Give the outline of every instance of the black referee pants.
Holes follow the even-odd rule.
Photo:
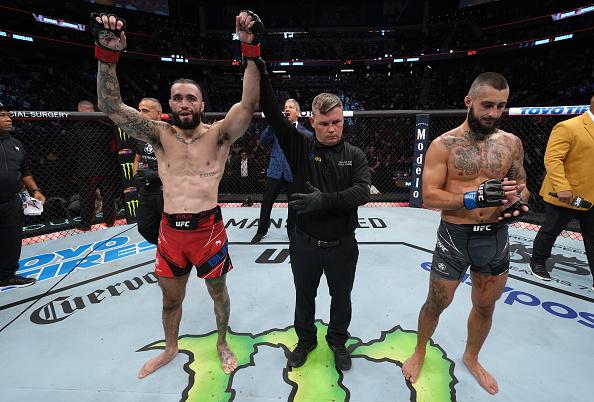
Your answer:
[[[146,239],[148,242],[156,245],[158,241],[160,223],[162,218],[164,201],[162,192],[149,192],[139,191],[139,204],[137,214],[137,228],[142,237]]]
[[[257,232],[263,235],[267,234],[270,224],[270,217],[273,204],[283,188],[286,190],[288,182],[282,179],[277,179],[269,177],[268,176],[262,202],[259,221],[258,230]],[[294,213],[295,214],[291,208],[287,207],[288,211],[287,224],[287,233],[292,236],[295,225]]]
[[[353,234],[346,237],[336,246],[328,248],[322,248],[313,244],[297,231],[293,237],[290,248],[290,255],[296,293],[296,301],[294,325],[300,342],[306,345],[312,345],[317,341],[315,321],[315,300],[322,272],[326,275],[331,298],[330,315],[330,322],[326,338],[329,345],[344,345],[349,337],[348,330],[351,319],[351,295],[359,252],[357,242]]]
[[[534,240],[531,262],[544,265],[546,260],[550,257],[552,248],[557,238],[561,232],[574,217],[579,220],[587,258],[590,269],[594,275],[594,208],[584,211],[577,210],[558,206],[552,204],[546,203],[546,213],[544,222]]]
[[[3,250],[0,254],[0,281],[14,276],[19,266],[19,261],[21,249],[23,226],[23,216],[22,203],[18,195],[16,195],[8,201],[0,203],[0,244]]]

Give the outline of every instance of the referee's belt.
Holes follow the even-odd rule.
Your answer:
[[[297,234],[308,242],[318,247],[323,248],[329,248],[334,247],[340,244],[347,236],[345,236],[337,240],[331,241],[325,241],[317,239],[307,234],[301,230],[297,228],[295,230]]]

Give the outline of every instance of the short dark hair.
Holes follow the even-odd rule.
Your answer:
[[[200,85],[195,80],[187,78],[178,78],[172,83],[171,87],[176,84],[189,84],[193,85],[197,87],[201,95],[202,95],[202,89]]]
[[[471,86],[469,92],[469,97],[475,95],[479,87],[484,85],[489,86],[497,90],[501,90],[508,89],[509,87],[508,83],[504,76],[498,73],[494,72],[485,72],[476,77]]]

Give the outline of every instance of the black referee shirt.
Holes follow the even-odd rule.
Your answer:
[[[141,156],[141,158],[139,167],[146,169],[150,169],[158,172],[158,164],[156,156],[153,149],[152,145],[148,143],[141,140],[136,140],[136,144],[135,149],[136,154]]]
[[[361,149],[343,141],[333,146],[326,146],[319,143],[315,137],[310,138],[300,132],[289,122],[281,111],[275,97],[267,74],[262,74],[260,104],[267,120],[275,134],[293,172],[294,182],[288,184],[288,193],[308,193],[305,184],[308,181],[322,192],[323,207],[321,211],[296,216],[296,228],[315,238],[324,241],[337,240],[354,231],[358,223],[357,207],[370,201],[370,174],[366,156]]]
[[[152,145],[141,140],[136,140],[135,153],[141,157],[138,167],[138,170],[143,169],[147,169],[152,171],[158,173],[158,165],[157,158],[154,152]],[[162,193],[162,182],[158,177],[150,181],[150,185],[145,185],[139,188],[145,193]]]
[[[22,187],[21,178],[31,175],[26,162],[25,150],[21,142],[10,135],[6,134],[0,134],[0,203],[8,201],[18,193]]]

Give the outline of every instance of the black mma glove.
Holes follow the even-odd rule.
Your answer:
[[[240,12],[246,12],[250,16],[255,23],[249,30],[250,33],[254,34],[254,39],[250,42],[241,42],[241,46],[242,56],[246,59],[250,59],[254,60],[260,57],[260,51],[259,34],[262,34],[264,31],[264,27],[262,22],[259,16],[253,12],[249,10],[243,10]]]
[[[138,187],[144,187],[148,186],[155,180],[159,179],[158,172],[152,169],[139,168],[134,178],[136,183]]]
[[[113,14],[99,13],[92,13],[90,19],[90,29],[95,42],[95,57],[100,61],[108,63],[115,63],[119,61],[120,52],[124,48],[117,50],[106,46],[101,42],[110,39],[119,39],[122,32],[126,27],[125,21]],[[116,18],[116,26],[118,21],[121,21],[123,25],[120,29],[113,29],[105,28],[103,22],[97,22],[96,17],[102,18],[104,16],[110,17],[112,16]]]
[[[477,190],[464,193],[464,207],[469,210],[477,208],[481,208],[501,206],[506,198],[502,183],[504,179],[502,177],[497,179],[489,179],[480,184]]]
[[[317,211],[322,209],[322,192],[317,188],[312,185],[308,182],[305,182],[306,186],[310,193],[296,193],[292,195],[289,203],[289,207],[293,208],[299,215],[302,214]]]
[[[504,209],[501,214],[501,222],[508,223],[512,223],[520,220],[520,218],[528,213],[528,211],[524,211],[523,206],[530,206],[525,202],[519,199]],[[519,211],[519,214],[517,216],[513,216],[515,211]],[[505,214],[509,214],[512,215],[508,218],[505,217]]]

